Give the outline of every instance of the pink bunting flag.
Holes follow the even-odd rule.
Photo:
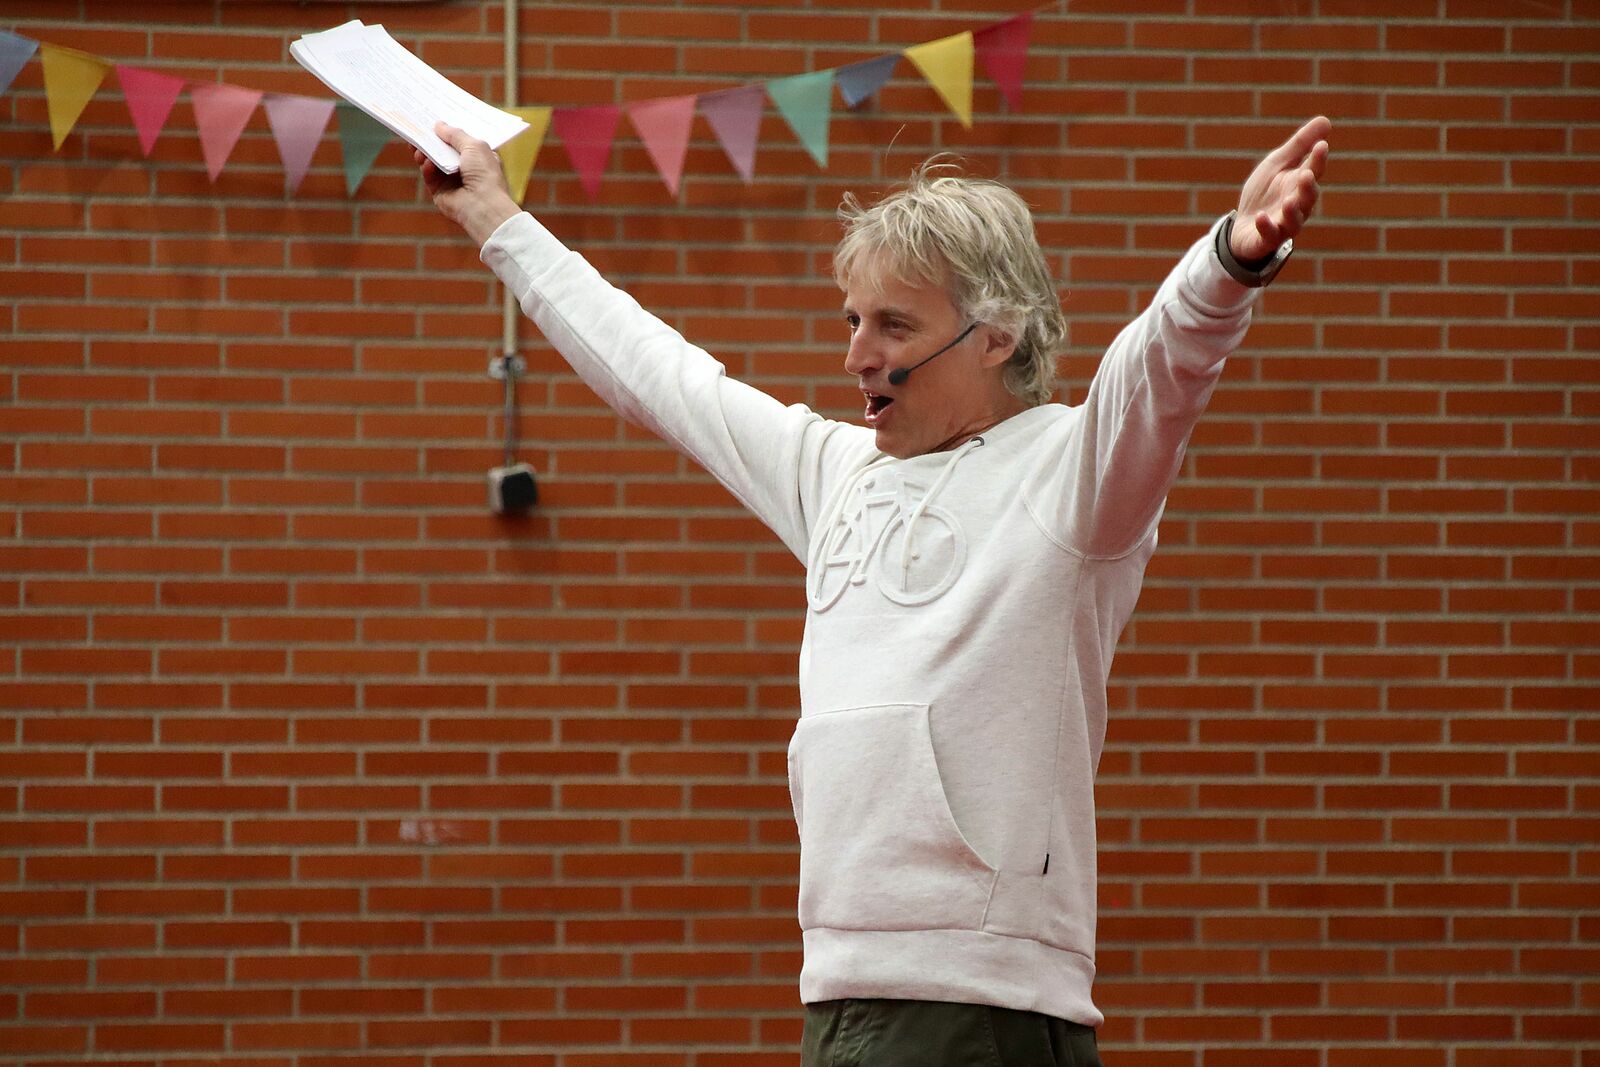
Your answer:
[[[673,196],[678,194],[696,105],[696,96],[690,95],[644,101],[629,107],[629,116],[655,166]]]
[[[1029,11],[974,33],[974,46],[977,58],[990,78],[996,82],[1011,109],[1016,111],[1021,105],[1020,98],[1033,13]]]
[[[730,161],[747,185],[752,179],[758,135],[766,93],[764,85],[758,83],[702,95],[699,99],[699,109],[711,125]]]
[[[115,69],[132,119],[137,131],[143,156],[148,158],[159,135],[163,129],[173,106],[185,83],[184,79],[136,67],[117,65]]]
[[[215,182],[263,94],[257,91],[219,83],[194,83],[190,91],[203,152],[211,182]]]
[[[270,94],[265,98],[264,106],[286,173],[286,184],[289,196],[295,193],[309,167],[312,156],[325,131],[334,110],[334,100],[293,95]]]
[[[555,109],[553,123],[557,133],[561,137],[587,197],[592,201],[597,199],[601,180],[610,154],[621,112],[618,107],[607,105],[570,109]]]

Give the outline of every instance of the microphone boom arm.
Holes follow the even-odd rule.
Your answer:
[[[929,356],[909,368],[897,368],[889,373],[888,380],[891,385],[897,386],[903,384],[913,370],[917,369],[961,342],[981,323],[973,321],[953,340]]]

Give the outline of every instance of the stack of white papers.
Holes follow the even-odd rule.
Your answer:
[[[459,155],[433,133],[435,122],[442,121],[484,141],[495,150],[529,127],[524,121],[473,96],[443,76],[393,39],[381,25],[368,26],[355,19],[333,29],[303,36],[290,45],[291,56],[332,90],[426,154],[442,172],[453,173],[459,171]]]

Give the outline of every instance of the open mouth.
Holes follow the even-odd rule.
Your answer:
[[[869,424],[875,422],[885,409],[894,403],[894,398],[869,392],[865,392],[866,400],[865,417]]]

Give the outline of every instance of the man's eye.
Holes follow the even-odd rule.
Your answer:
[[[853,332],[859,328],[860,322],[859,317],[852,315],[844,317],[849,330]]]

